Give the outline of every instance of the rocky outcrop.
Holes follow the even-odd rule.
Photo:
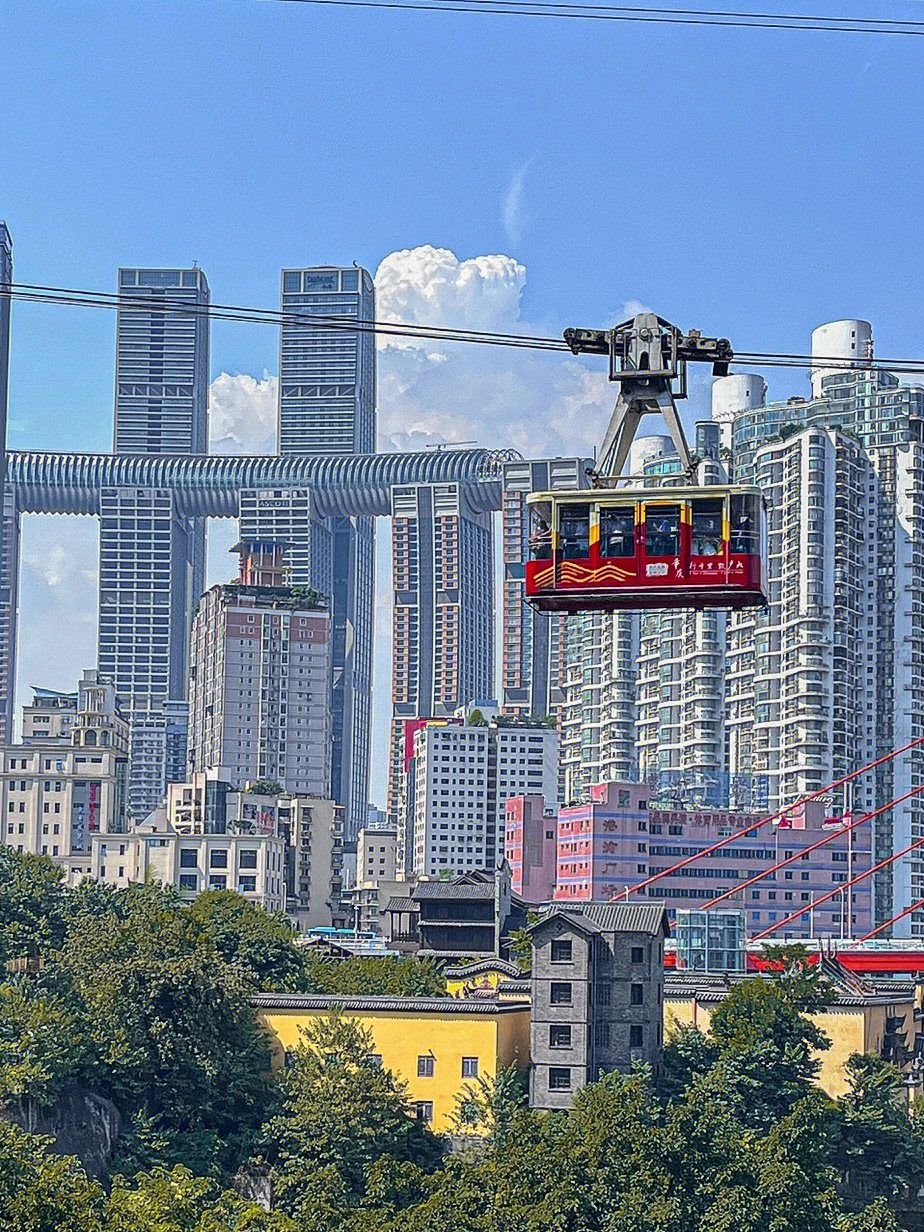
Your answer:
[[[53,1138],[53,1149],[59,1154],[77,1156],[90,1178],[99,1176],[107,1169],[120,1129],[120,1113],[112,1102],[86,1088],[74,1087],[67,1091],[52,1105],[42,1105],[27,1097],[0,1107],[0,1115],[29,1132]]]

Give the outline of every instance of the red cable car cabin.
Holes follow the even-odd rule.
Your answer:
[[[530,560],[526,563],[525,592],[527,601],[538,610],[571,612],[671,608],[740,608],[766,604],[762,564],[765,513],[762,493],[755,487],[740,485],[632,490],[598,490],[530,494]]]

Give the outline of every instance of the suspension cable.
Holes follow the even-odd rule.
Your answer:
[[[892,809],[914,796],[924,791],[924,783],[846,825],[831,828],[830,832],[809,846],[781,860],[755,875],[723,892],[705,904],[703,909],[707,910],[735,894],[746,889],[753,884],[807,855],[830,842],[836,837],[850,832],[862,824]]]
[[[872,938],[885,929],[908,915],[924,906],[924,898],[922,898],[906,907],[884,922],[878,925],[862,936],[850,942],[849,948],[857,945]]]

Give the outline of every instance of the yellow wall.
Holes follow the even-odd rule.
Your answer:
[[[423,1013],[377,1010],[352,1013],[346,1008],[340,1012],[356,1019],[372,1036],[375,1042],[374,1051],[381,1054],[384,1066],[406,1082],[410,1101],[426,1100],[433,1103],[433,1120],[431,1126],[438,1133],[450,1129],[450,1118],[456,1107],[456,1096],[467,1085],[461,1076],[462,1057],[477,1057],[479,1076],[492,1077],[500,1067],[513,1063],[524,1067],[528,1062],[529,1032],[529,1007],[525,1003],[520,1010],[497,1014]],[[328,1011],[301,1009],[267,1009],[259,1016],[274,1038],[274,1066],[283,1063],[283,1050],[292,1050],[300,1045],[303,1027]],[[431,1078],[417,1077],[417,1056],[433,1053],[435,1075]]]
[[[809,1016],[831,1041],[831,1048],[815,1054],[820,1063],[818,1083],[826,1093],[835,1098],[846,1092],[847,1086],[844,1064],[853,1053],[879,1052],[882,1046],[886,1014],[905,1014],[906,1030],[913,1021],[913,1005],[910,997],[907,1007],[872,1005],[862,1007],[842,1006],[829,1007]],[[692,997],[665,999],[664,1012],[665,1037],[669,1039],[672,1028],[678,1025],[697,1025],[703,1032],[708,1031],[714,1002],[707,1006]]]

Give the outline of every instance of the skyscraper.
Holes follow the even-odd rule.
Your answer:
[[[129,814],[138,820],[157,807],[165,795],[168,762],[176,764],[177,721],[185,700],[191,617],[204,585],[205,520],[181,514],[171,491],[136,487],[105,488],[100,497],[100,574],[99,669],[114,682],[131,730]],[[202,270],[192,269],[120,269],[117,329],[114,452],[136,454],[206,454],[209,351],[208,285]]]
[[[410,485],[393,488],[393,581],[395,601],[392,686],[393,706],[390,746],[388,812],[392,824],[400,827],[405,758],[405,723],[413,719],[450,716],[460,707],[491,696],[493,688],[494,623],[492,514],[477,507],[460,484]]]
[[[240,581],[212,587],[202,598],[193,626],[190,672],[190,774],[215,771],[235,785],[265,779],[276,780],[285,791],[326,799],[330,791],[330,716],[329,712],[330,624],[327,608],[314,596],[284,583],[283,551],[277,544],[242,543]]]
[[[282,270],[281,307],[285,315],[281,331],[278,407],[278,447],[280,454],[369,454],[376,448],[374,335],[360,324],[375,320],[373,279],[366,270],[353,266]],[[332,794],[345,807],[348,836],[354,838],[364,821],[367,806],[371,712],[372,627],[374,570],[374,519],[367,517],[327,517],[330,551],[330,587],[292,574],[294,584],[314,584],[330,595],[333,637],[331,705],[333,725]],[[295,543],[307,541],[312,536],[310,514],[306,511],[304,524],[296,528]]]
[[[12,737],[14,671],[19,559],[19,519],[15,511],[13,494],[6,489],[6,460],[11,298],[0,295],[0,740],[8,742]],[[0,288],[11,285],[13,276],[11,236],[5,223],[0,220]]]

